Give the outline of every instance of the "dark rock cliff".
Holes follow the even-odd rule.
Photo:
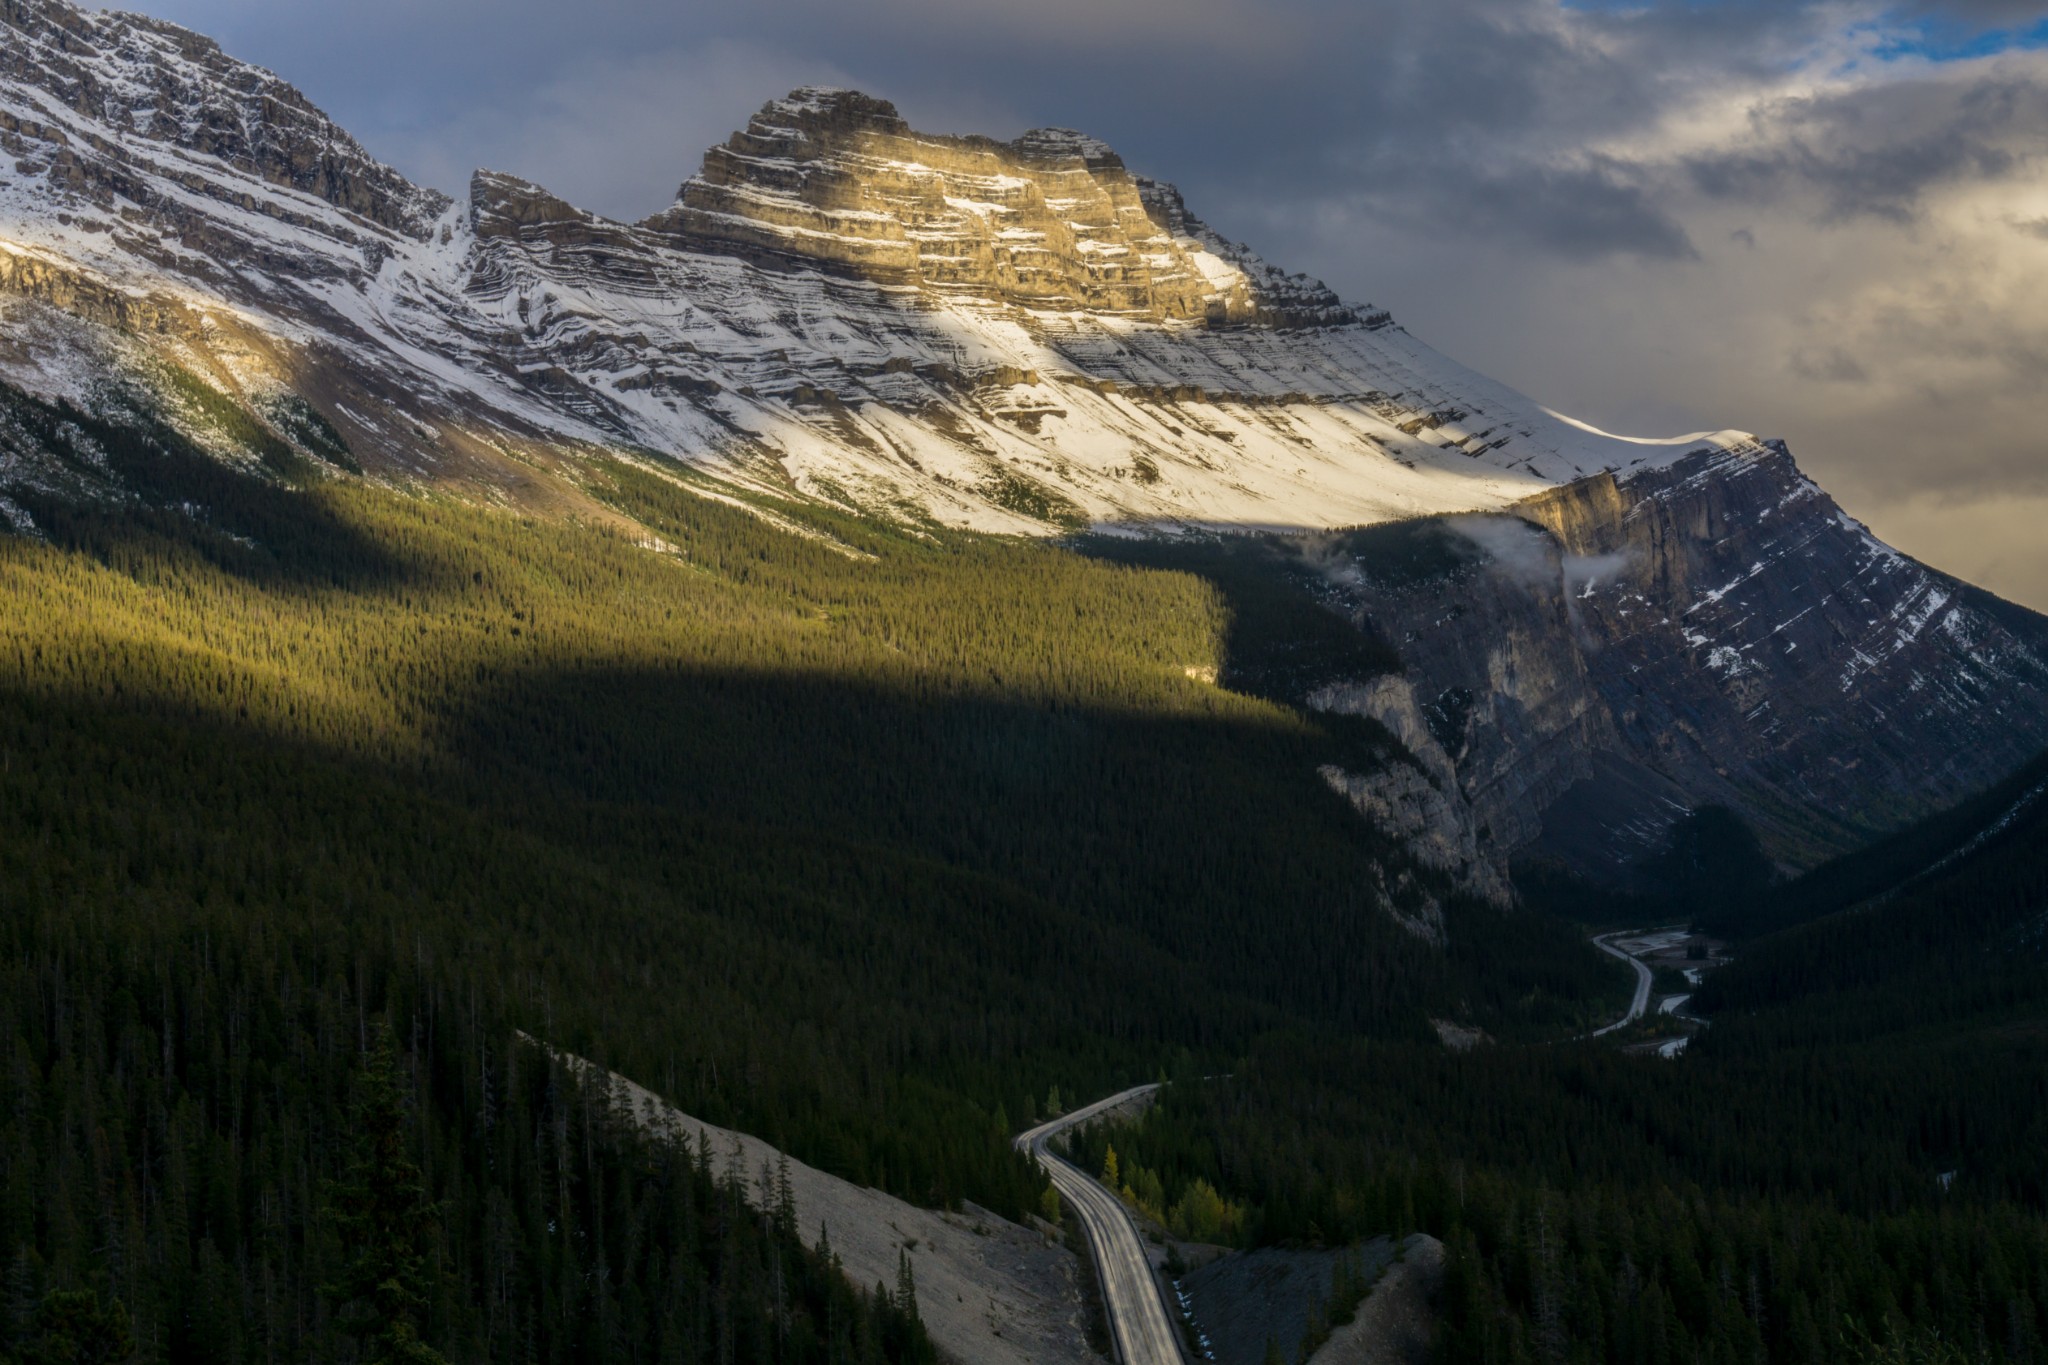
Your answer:
[[[0,78],[41,91],[56,106],[147,140],[212,158],[265,182],[306,192],[372,224],[419,236],[446,202],[376,161],[296,89],[269,72],[225,55],[212,39],[143,15],[93,12],[48,0],[0,0],[0,19],[8,38],[0,47]],[[25,127],[0,123],[0,147],[56,181],[110,200],[140,190],[145,175],[113,140],[79,138],[41,122]],[[195,173],[182,186],[197,195],[219,196],[222,187]]]
[[[2007,773],[2048,744],[2048,620],[1979,592],[1882,545],[1800,472],[1780,442],[1702,454],[1658,470],[1585,479],[1520,503],[1509,514],[1445,518],[1400,528],[1312,538],[1312,555],[1338,608],[1400,651],[1402,676],[1322,688],[1314,704],[1373,715],[1389,724],[1466,807],[1475,850],[1496,862],[1522,850],[1552,854],[1583,872],[1614,879],[1662,846],[1674,821],[1704,805],[1725,805],[1745,817],[1782,865],[1801,868],[1967,795]]]

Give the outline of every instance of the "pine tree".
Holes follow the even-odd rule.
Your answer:
[[[136,1349],[126,1308],[117,1300],[110,1307],[102,1307],[97,1294],[89,1290],[71,1291],[57,1290],[45,1296],[35,1315],[35,1334],[27,1348],[23,1365],[118,1365],[131,1359]]]
[[[9,1263],[4,1291],[5,1301],[0,1304],[0,1350],[4,1350],[29,1339],[32,1334],[39,1300],[38,1265],[32,1260],[29,1247],[24,1243],[18,1245]]]
[[[1549,1365],[1563,1360],[1566,1348],[1566,1334],[1558,1281],[1558,1253],[1550,1228],[1548,1193],[1539,1192],[1537,1199],[1537,1234],[1532,1269],[1533,1316],[1539,1355]]]
[[[360,1078],[354,1130],[355,1148],[346,1179],[327,1183],[328,1217],[338,1233],[346,1258],[339,1278],[322,1290],[366,1344],[366,1360],[375,1365],[444,1365],[443,1357],[421,1339],[433,1289],[426,1245],[436,1211],[427,1201],[421,1172],[407,1154],[406,1118],[390,1030],[380,1019]]]
[[[895,1295],[895,1302],[900,1311],[913,1322],[922,1322],[918,1311],[914,1271],[910,1261],[907,1249],[899,1248],[899,1265]]]
[[[798,1217],[790,1170],[790,1161],[786,1152],[779,1152],[774,1182],[774,1220],[779,1234],[788,1241],[795,1242],[798,1234]]]

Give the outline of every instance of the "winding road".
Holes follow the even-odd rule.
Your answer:
[[[1652,971],[1640,959],[1613,945],[1610,940],[1620,937],[1637,935],[1643,931],[1620,931],[1594,937],[1591,941],[1604,952],[1627,961],[1633,968],[1637,976],[1636,989],[1629,1009],[1620,1019],[1591,1033],[1588,1037],[1598,1037],[1625,1027],[1633,1023],[1645,1014],[1653,980]]]
[[[1125,1090],[1018,1135],[1014,1145],[1038,1159],[1073,1215],[1080,1220],[1098,1270],[1109,1327],[1119,1365],[1186,1365],[1181,1334],[1154,1276],[1138,1229],[1120,1200],[1093,1179],[1049,1149],[1050,1141],[1066,1130],[1159,1088],[1154,1083]]]
[[[1189,1365],[1180,1330],[1155,1278],[1138,1228],[1118,1197],[1050,1149],[1051,1141],[1068,1130],[1158,1089],[1157,1083],[1135,1086],[1028,1130],[1014,1138],[1015,1147],[1032,1155],[1043,1167],[1071,1213],[1080,1220],[1098,1270],[1117,1365]],[[1621,1018],[1585,1037],[1599,1037],[1632,1024],[1647,1013],[1653,981],[1652,969],[1610,940],[1640,936],[1646,931],[1626,930],[1595,936],[1591,941],[1604,952],[1628,962],[1637,974],[1636,988],[1629,1008]]]

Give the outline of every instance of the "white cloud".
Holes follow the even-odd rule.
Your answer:
[[[1534,119],[1485,156],[1458,160],[1437,143],[1371,164],[1393,178],[1364,189],[1341,185],[1300,205],[1240,201],[1227,209],[1251,221],[1229,225],[1286,261],[1319,269],[1343,290],[1390,307],[1413,329],[1470,363],[1605,428],[1648,432],[1734,425],[1789,439],[1803,464],[1849,507],[1914,554],[2048,609],[2048,564],[2037,519],[1988,510],[2048,496],[2048,451],[2040,399],[2048,379],[2048,52],[2017,52],[1965,61],[1875,60],[1870,52],[1897,36],[1839,6],[1805,62],[1766,74],[1667,50],[1670,75],[1641,77],[1663,91],[1653,116],[1619,120],[1605,137],[1557,136],[1560,120]],[[1589,164],[1631,193],[1593,214],[1566,172]],[[1656,50],[1628,36],[1606,46],[1647,62]],[[1964,529],[1982,512],[1980,537]]]

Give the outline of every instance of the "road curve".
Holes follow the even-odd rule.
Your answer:
[[[1646,1012],[1653,979],[1652,971],[1636,957],[1614,946],[1609,940],[1628,934],[1639,933],[1644,931],[1622,931],[1612,934],[1595,936],[1591,941],[1604,952],[1627,961],[1633,968],[1637,976],[1635,993],[1628,1011],[1618,1020],[1591,1033],[1588,1037],[1598,1037],[1625,1027],[1642,1017]]]
[[[1181,1334],[1167,1307],[1146,1255],[1142,1236],[1119,1198],[1048,1148],[1049,1141],[1064,1131],[1158,1088],[1155,1083],[1131,1088],[1020,1134],[1014,1144],[1039,1160],[1071,1213],[1080,1220],[1099,1272],[1110,1331],[1119,1365],[1186,1365]]]

